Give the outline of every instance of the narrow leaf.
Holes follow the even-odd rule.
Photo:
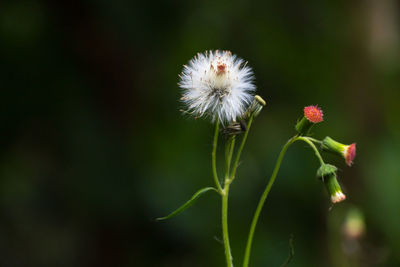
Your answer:
[[[194,204],[195,201],[203,194],[211,190],[218,192],[214,187],[208,187],[201,189],[194,194],[191,198],[190,200],[189,200],[177,209],[168,215],[164,217],[156,218],[157,221],[165,220],[173,217],[179,214]]]

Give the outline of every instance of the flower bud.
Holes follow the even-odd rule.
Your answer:
[[[322,179],[324,182],[329,195],[330,195],[331,201],[333,204],[338,203],[346,199],[346,197],[343,193],[339,184],[337,180],[336,173],[332,173]]]
[[[318,123],[323,121],[323,111],[317,106],[308,106],[304,108],[304,117],[299,121],[298,122],[295,127],[298,133],[302,135],[307,135],[314,124]]]
[[[331,202],[333,203],[337,203],[342,201],[346,198],[342,191],[340,186],[337,180],[336,173],[337,169],[338,168],[333,165],[328,164],[324,164],[318,169],[317,173],[317,177],[321,179],[324,183],[331,198]]]
[[[341,156],[345,159],[346,165],[351,166],[356,155],[356,144],[354,143],[350,145],[345,145],[338,142],[329,137],[325,137],[323,141],[322,142],[322,148],[323,150],[332,152]]]
[[[258,116],[262,109],[266,104],[265,100],[264,100],[258,95],[256,95],[253,101],[247,110],[245,114],[245,117],[250,117],[251,115]]]

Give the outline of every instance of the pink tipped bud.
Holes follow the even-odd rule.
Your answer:
[[[324,182],[332,203],[335,204],[345,200],[347,198],[346,197],[343,193],[341,188],[337,180],[336,173],[336,167],[332,165],[326,164],[322,166],[321,166],[317,173],[317,176]]]
[[[338,142],[329,137],[325,137],[323,141],[322,142],[322,149],[335,153],[342,156],[345,160],[345,161],[348,166],[351,166],[356,155],[356,144],[354,143],[350,145],[346,145]]]
[[[315,106],[308,106],[304,108],[304,115],[310,122],[314,123],[318,123],[323,121],[323,111],[317,105]]]
[[[350,166],[353,164],[353,161],[356,155],[356,145],[357,144],[353,143],[345,148],[343,152],[345,160],[347,165]]]

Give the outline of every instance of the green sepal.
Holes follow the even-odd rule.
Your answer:
[[[338,168],[333,165],[329,164],[325,164],[321,165],[317,172],[317,177],[323,180],[324,178],[325,177],[336,173],[337,169]]]
[[[314,123],[310,122],[306,117],[303,117],[302,119],[298,121],[295,127],[296,131],[301,135],[306,136],[310,133],[311,128],[313,127]]]
[[[165,220],[174,217],[182,212],[194,204],[195,201],[203,194],[211,190],[218,192],[216,188],[212,187],[208,187],[201,189],[194,194],[191,198],[190,200],[189,200],[177,209],[168,215],[164,217],[160,217],[155,219],[157,221]]]

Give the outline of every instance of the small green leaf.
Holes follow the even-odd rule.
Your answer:
[[[156,218],[157,221],[165,220],[173,217],[179,214],[194,204],[195,201],[203,194],[211,190],[218,192],[216,188],[212,187],[207,187],[202,189],[201,189],[194,194],[191,198],[190,200],[189,200],[177,209],[168,215],[164,217]]]

